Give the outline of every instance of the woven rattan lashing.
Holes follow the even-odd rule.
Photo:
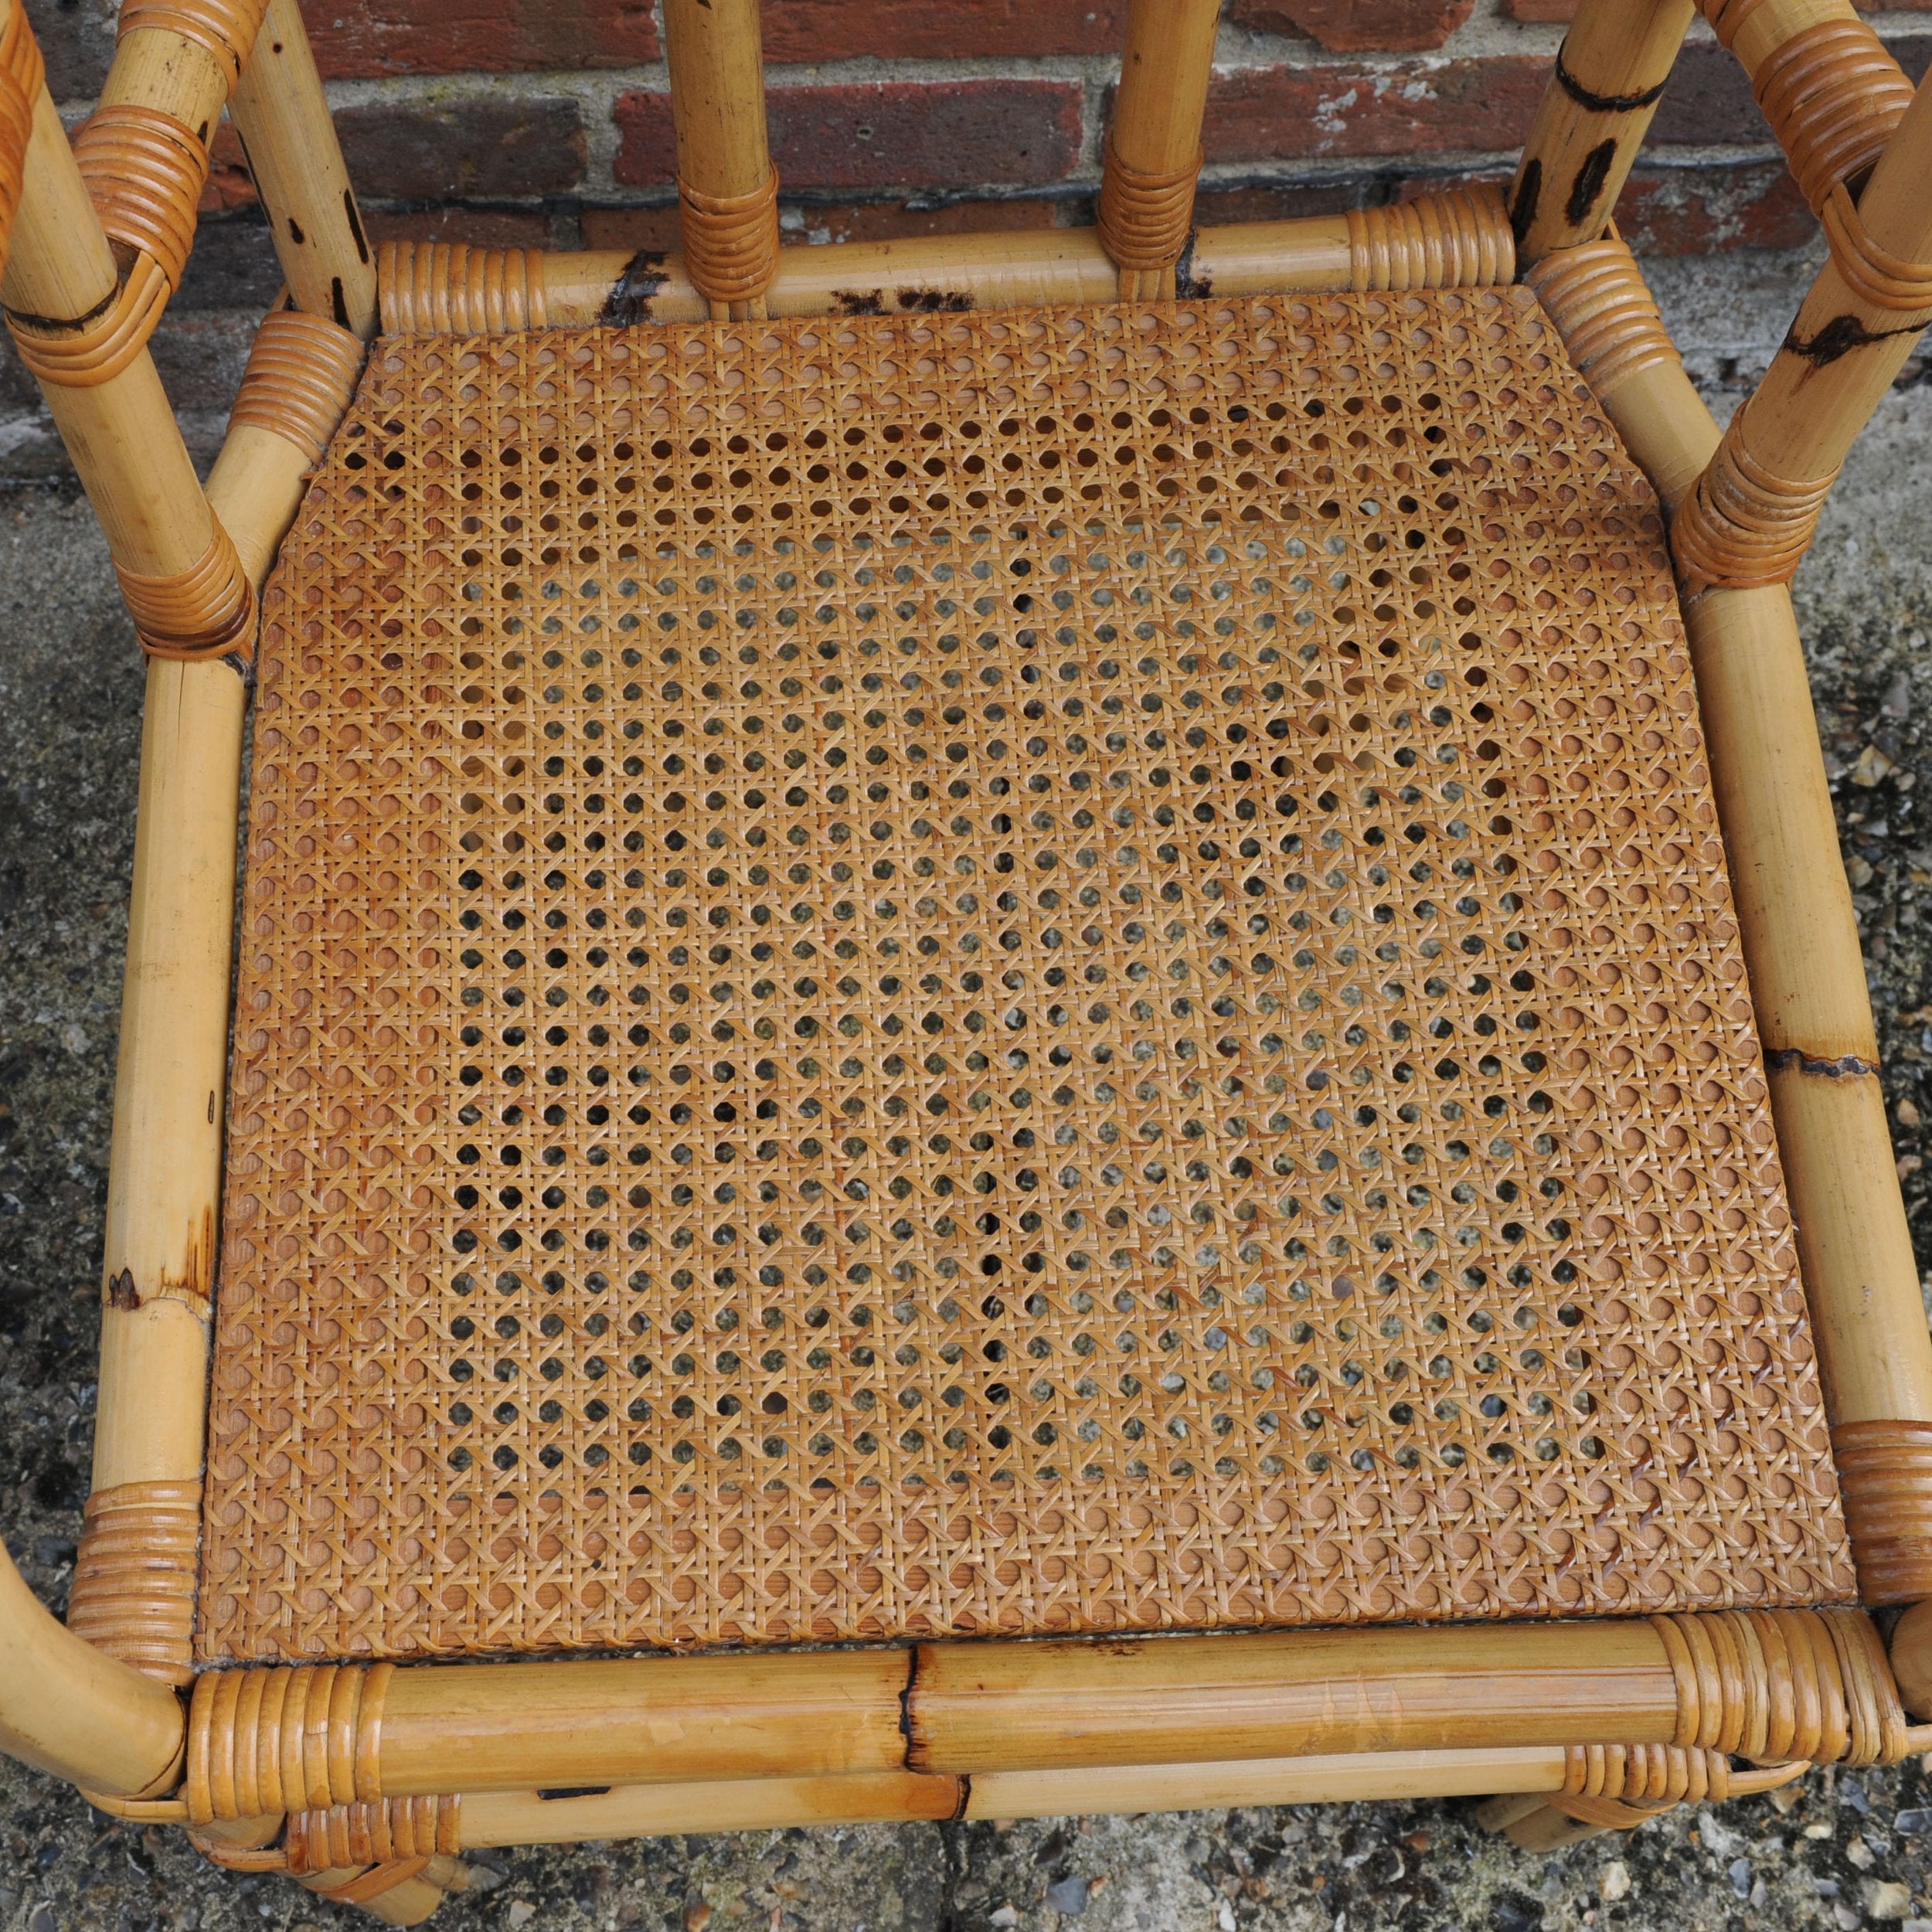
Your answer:
[[[1840,1600],[1852,1586],[1690,678],[1656,507],[1527,291],[1507,289],[380,341],[267,592],[239,988],[199,1648],[208,1661],[1526,1614]]]

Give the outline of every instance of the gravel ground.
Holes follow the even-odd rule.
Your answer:
[[[1081,1932],[1362,1932],[1377,1927],[1683,1932],[1893,1924],[1932,1932],[1932,1760],[1852,1776],[1825,1773],[1770,1797],[1675,1812],[1634,1834],[1530,1858],[1478,1832],[1466,1803],[1416,1803],[716,1836],[482,1856],[487,1888],[444,1908],[439,1926],[702,1932],[979,1932],[1081,1924]],[[63,1603],[86,1483],[94,1390],[94,1317],[141,681],[101,544],[83,505],[51,493],[0,498],[0,1532],[46,1601]],[[1932,771],[1932,527],[1925,517],[1932,386],[1914,371],[1887,400],[1849,464],[1797,589],[1884,1042],[1900,1163],[1924,1261],[1932,1266],[1932,1179],[1920,1121],[1932,1112],[1932,835],[1919,826],[1916,783]],[[67,1789],[0,1760],[0,1927],[46,1932],[318,1928],[352,1920],[284,1881],[216,1873],[168,1832],[130,1828],[94,1813]],[[1811,267],[1808,257],[1743,254],[1658,267],[1659,298],[1713,404],[1727,409],[1762,368]]]

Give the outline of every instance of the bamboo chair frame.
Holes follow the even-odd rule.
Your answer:
[[[129,0],[101,107],[70,145],[16,0],[0,0],[0,236],[6,313],[99,514],[150,665],[103,1290],[100,1422],[85,1540],[64,1630],[0,1561],[0,1746],[128,1818],[179,1821],[223,1864],[281,1871],[393,1923],[415,1923],[464,1880],[461,1848],[680,1830],[1461,1793],[1490,1794],[1485,1821],[1533,1848],[1634,1822],[1674,1802],[1764,1790],[1818,1761],[1889,1761],[1931,1743],[1932,1611],[1932,1353],[1889,1144],[1865,981],[1787,586],[1848,447],[1932,313],[1932,90],[1913,91],[1845,0],[1709,0],[1704,11],[1747,69],[1832,250],[1766,380],[1721,437],[1686,379],[1610,215],[1692,12],[1689,0],[1585,0],[1531,131],[1509,206],[1471,193],[1359,215],[1196,230],[1192,207],[1218,9],[1215,0],[1134,0],[1095,229],[781,249],[753,0],[666,0],[684,250],[662,258],[367,243],[294,0]],[[253,1668],[194,1675],[190,1649],[219,1177],[241,738],[255,601],[378,327],[450,332],[825,314],[860,304],[975,308],[1220,293],[1481,285],[1523,274],[1673,517],[1672,540],[1865,1610],[1676,1615],[1634,1621],[1285,1632],[1131,1644],[1050,1641],[644,1661]],[[286,276],[205,491],[190,465],[145,345],[189,249],[210,129],[225,107],[240,130]]]

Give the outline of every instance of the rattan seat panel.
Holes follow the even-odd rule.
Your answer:
[[[1853,1587],[1681,628],[1654,501],[1526,291],[1504,290],[379,341],[266,597],[240,966],[199,1646],[206,1660],[1528,1615],[1842,1600]]]

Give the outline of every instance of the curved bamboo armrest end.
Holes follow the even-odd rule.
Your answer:
[[[0,1648],[0,1750],[72,1783],[115,1797],[141,1799],[162,1797],[175,1789],[182,1776],[186,1733],[185,1713],[173,1690],[97,1650],[63,1626],[37,1600],[3,1549],[0,1549],[0,1627],[7,1634]]]

